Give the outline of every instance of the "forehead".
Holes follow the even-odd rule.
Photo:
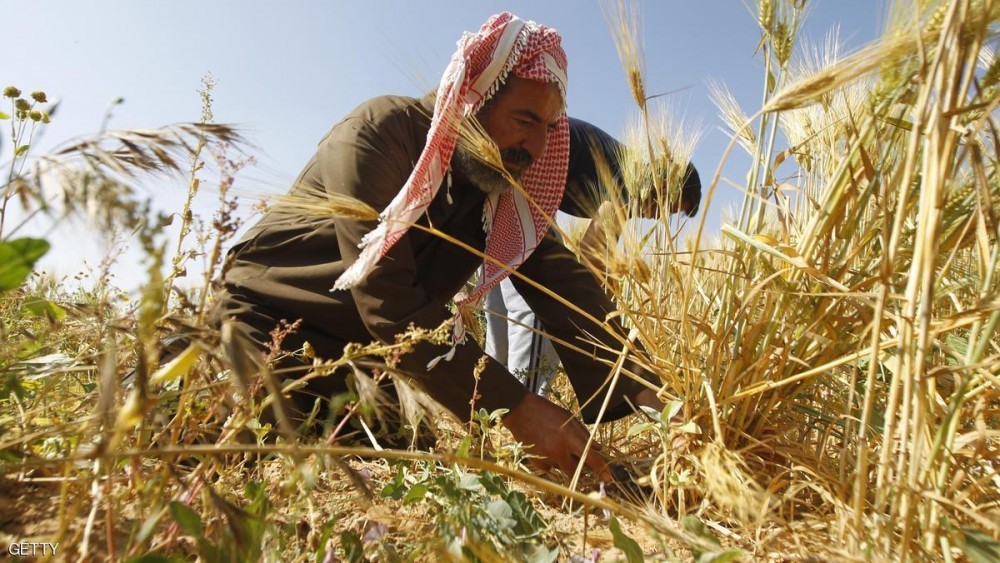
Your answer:
[[[537,116],[548,122],[554,122],[563,114],[564,105],[560,89],[555,83],[535,81],[514,76],[509,76],[496,101],[496,106],[501,107],[510,112],[528,112]]]

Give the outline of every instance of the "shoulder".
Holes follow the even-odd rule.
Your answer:
[[[353,109],[339,122],[333,126],[320,142],[320,147],[346,143],[357,148],[368,148],[406,160],[413,160],[413,154],[419,154],[423,147],[433,111],[433,104],[428,106],[426,98],[416,98],[403,96],[386,95],[369,99]]]
[[[578,148],[593,147],[598,147],[603,151],[619,150],[620,144],[616,139],[606,132],[598,127],[590,123],[583,120],[570,117],[569,122],[571,141],[571,146],[575,144]]]
[[[595,125],[579,119],[569,118],[570,140],[570,151],[565,194],[559,209],[568,214],[579,217],[592,217],[600,203],[609,197],[607,190],[613,190],[618,193],[620,198],[628,198],[621,183],[621,159],[623,155],[623,145],[612,136]]]
[[[383,95],[365,101],[345,116],[344,121],[355,119],[361,120],[375,127],[392,125],[415,124],[426,119],[429,125],[430,116],[423,99],[403,96],[389,95]],[[433,105],[429,110],[433,112]]]

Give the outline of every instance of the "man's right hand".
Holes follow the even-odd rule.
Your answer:
[[[568,411],[533,393],[528,393],[518,405],[508,413],[503,422],[515,439],[524,444],[530,446],[529,453],[542,458],[530,460],[529,465],[544,470],[559,468],[565,475],[572,476],[583,454],[589,435],[585,427]],[[598,452],[599,444],[592,442],[584,464],[602,481],[610,481],[611,475],[608,464]]]

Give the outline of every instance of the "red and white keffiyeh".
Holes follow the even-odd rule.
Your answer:
[[[565,101],[567,78],[567,63],[558,31],[504,12],[491,17],[476,34],[464,33],[441,80],[425,148],[403,188],[381,214],[379,226],[363,238],[361,256],[337,280],[334,290],[349,288],[358,283],[421,216],[435,197],[448,171],[462,120],[473,114],[499,89],[511,72],[520,78],[557,83]],[[549,133],[545,153],[524,171],[519,183],[534,205],[517,189],[488,196],[484,211],[484,228],[488,234],[485,252],[489,257],[512,268],[519,266],[534,250],[546,232],[563,196],[568,168],[569,148],[568,120],[564,112],[555,130]],[[485,259],[477,285],[470,294],[460,294],[455,297],[458,307],[467,307],[476,303],[509,273],[506,268]],[[460,314],[455,317],[455,341],[462,342],[465,336]]]

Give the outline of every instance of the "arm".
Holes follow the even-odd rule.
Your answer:
[[[626,333],[616,320],[607,321],[607,329],[589,319],[587,315],[601,322],[608,314],[616,310],[592,274],[550,233],[518,271],[522,274],[554,292],[584,311],[586,315],[571,309],[525,281],[515,277],[514,284],[539,318],[553,341],[579,401],[584,419],[590,421],[595,420],[608,387],[608,378],[622,344],[608,329],[620,336]],[[625,397],[646,405],[650,393],[642,393],[651,386],[622,375],[614,391],[603,421],[615,420],[631,412]],[[651,381],[655,381],[655,376],[642,370],[633,362],[627,360],[625,368]],[[559,339],[580,349],[581,353],[559,342]]]

